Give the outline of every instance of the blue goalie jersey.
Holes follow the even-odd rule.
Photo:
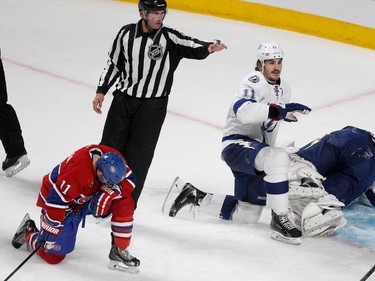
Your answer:
[[[328,134],[321,138],[311,142],[300,149],[297,154],[314,164],[320,174],[327,178],[322,182],[327,192],[334,195],[342,202],[347,205],[363,194],[365,194],[373,206],[375,206],[375,190],[374,186],[375,178],[375,142],[374,135],[370,132],[354,127],[348,126],[340,130]]]

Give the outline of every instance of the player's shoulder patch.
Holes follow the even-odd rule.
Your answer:
[[[252,75],[248,77],[248,81],[252,83],[257,83],[261,80],[260,79],[258,75]]]

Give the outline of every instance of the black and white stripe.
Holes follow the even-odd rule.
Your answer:
[[[106,93],[116,81],[116,90],[128,95],[139,98],[148,98],[161,97],[169,95],[172,87],[174,73],[181,59],[185,58],[194,59],[204,59],[209,55],[208,48],[209,42],[205,42],[185,35],[180,32],[168,27],[163,27],[158,30],[151,33],[147,34],[141,32],[141,20],[136,24],[130,24],[125,26],[120,30],[115,39],[112,48],[109,53],[109,57],[107,64],[100,78],[97,92]],[[161,48],[162,54],[158,57],[159,51]]]

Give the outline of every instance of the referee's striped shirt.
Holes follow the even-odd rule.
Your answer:
[[[171,28],[162,26],[159,30],[156,30],[151,33],[143,33],[141,30],[141,19],[138,23],[127,25],[121,28],[114,41],[112,48],[109,53],[109,58],[106,66],[100,77],[97,92],[106,94],[113,84],[117,81],[116,90],[128,95],[139,98],[148,98],[161,97],[169,95],[172,87],[174,73],[181,59],[185,58],[194,59],[204,59],[209,55],[208,46],[212,42],[205,42],[185,35]]]

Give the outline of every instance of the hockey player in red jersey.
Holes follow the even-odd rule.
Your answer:
[[[53,264],[60,263],[66,255],[74,250],[76,237],[80,222],[84,228],[86,214],[91,214],[96,217],[105,217],[111,215],[112,244],[109,256],[110,261],[108,268],[138,274],[140,261],[129,254],[128,248],[132,235],[134,204],[131,194],[135,186],[135,178],[125,160],[117,150],[103,145],[90,145],[79,149],[54,168],[51,172],[43,177],[42,184],[37,201],[37,206],[41,207],[40,226],[40,232],[34,222],[27,213],[12,240],[12,245],[16,248],[20,248],[24,243],[27,247],[30,252],[40,246],[37,252],[40,257],[48,263]]]

